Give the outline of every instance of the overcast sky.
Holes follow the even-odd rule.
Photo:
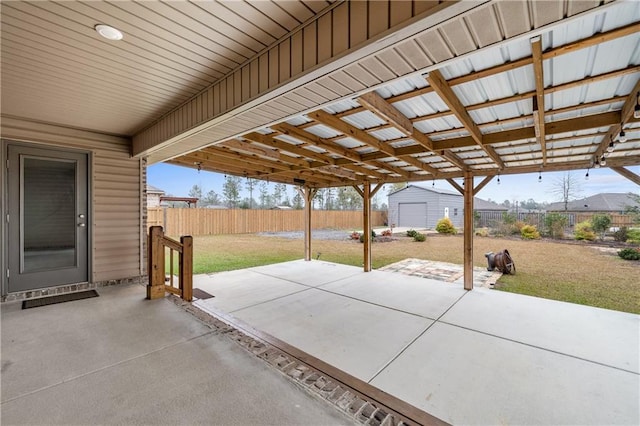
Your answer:
[[[507,199],[511,201],[525,201],[532,199],[538,202],[550,202],[559,201],[558,197],[553,194],[554,183],[563,176],[563,172],[542,172],[542,182],[538,183],[538,174],[508,175],[500,175],[500,185],[495,178],[479,192],[478,197],[486,200],[490,199],[500,203]],[[148,167],[148,183],[176,196],[186,196],[194,184],[201,185],[204,195],[212,189],[222,196],[222,188],[224,181],[224,175],[197,170],[189,168],[160,163]],[[617,192],[622,193],[633,192],[640,195],[640,187],[627,179],[608,169],[589,169],[589,180],[585,179],[586,170],[577,170],[572,172],[576,177],[581,190],[581,198],[604,192]],[[453,189],[446,181],[436,179],[435,188]],[[627,168],[636,174],[640,176],[640,165]],[[432,181],[421,183],[428,186],[432,185]],[[243,198],[249,195],[246,191],[242,194]],[[293,196],[293,189],[289,189],[290,196]],[[476,178],[476,184],[480,182],[482,178]],[[257,198],[256,191],[253,198]]]

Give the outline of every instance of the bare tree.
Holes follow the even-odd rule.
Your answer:
[[[558,200],[564,203],[564,210],[567,211],[569,202],[577,198],[581,194],[582,190],[578,176],[567,171],[564,175],[554,180],[552,186],[551,193],[557,196]]]

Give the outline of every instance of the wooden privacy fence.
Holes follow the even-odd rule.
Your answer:
[[[194,235],[235,234],[265,232],[296,231],[304,231],[304,210],[264,210],[188,208],[148,208],[147,226],[163,226],[165,233],[169,235]],[[328,228],[347,229],[361,229],[363,225],[362,211],[337,211],[316,210],[312,211],[312,229]],[[372,226],[383,226],[386,218],[386,212],[380,211],[374,211],[371,216]]]

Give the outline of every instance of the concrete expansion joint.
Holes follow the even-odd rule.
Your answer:
[[[278,371],[286,378],[311,395],[324,401],[333,407],[338,409],[357,423],[374,426],[397,426],[410,425],[378,406],[375,402],[365,399],[345,385],[325,376],[319,371],[314,369],[270,344],[261,341],[189,303],[174,295],[168,295],[167,298],[182,309],[191,314],[212,330],[226,336],[250,353],[263,361],[272,368]]]

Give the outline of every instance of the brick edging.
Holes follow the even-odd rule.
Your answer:
[[[175,304],[198,319],[207,326],[218,331],[238,344],[247,351],[264,361],[306,392],[326,402],[360,424],[375,426],[404,426],[410,424],[381,408],[375,403],[362,398],[350,387],[326,377],[319,371],[315,369],[273,346],[258,340],[240,330],[174,295],[166,296]]]

